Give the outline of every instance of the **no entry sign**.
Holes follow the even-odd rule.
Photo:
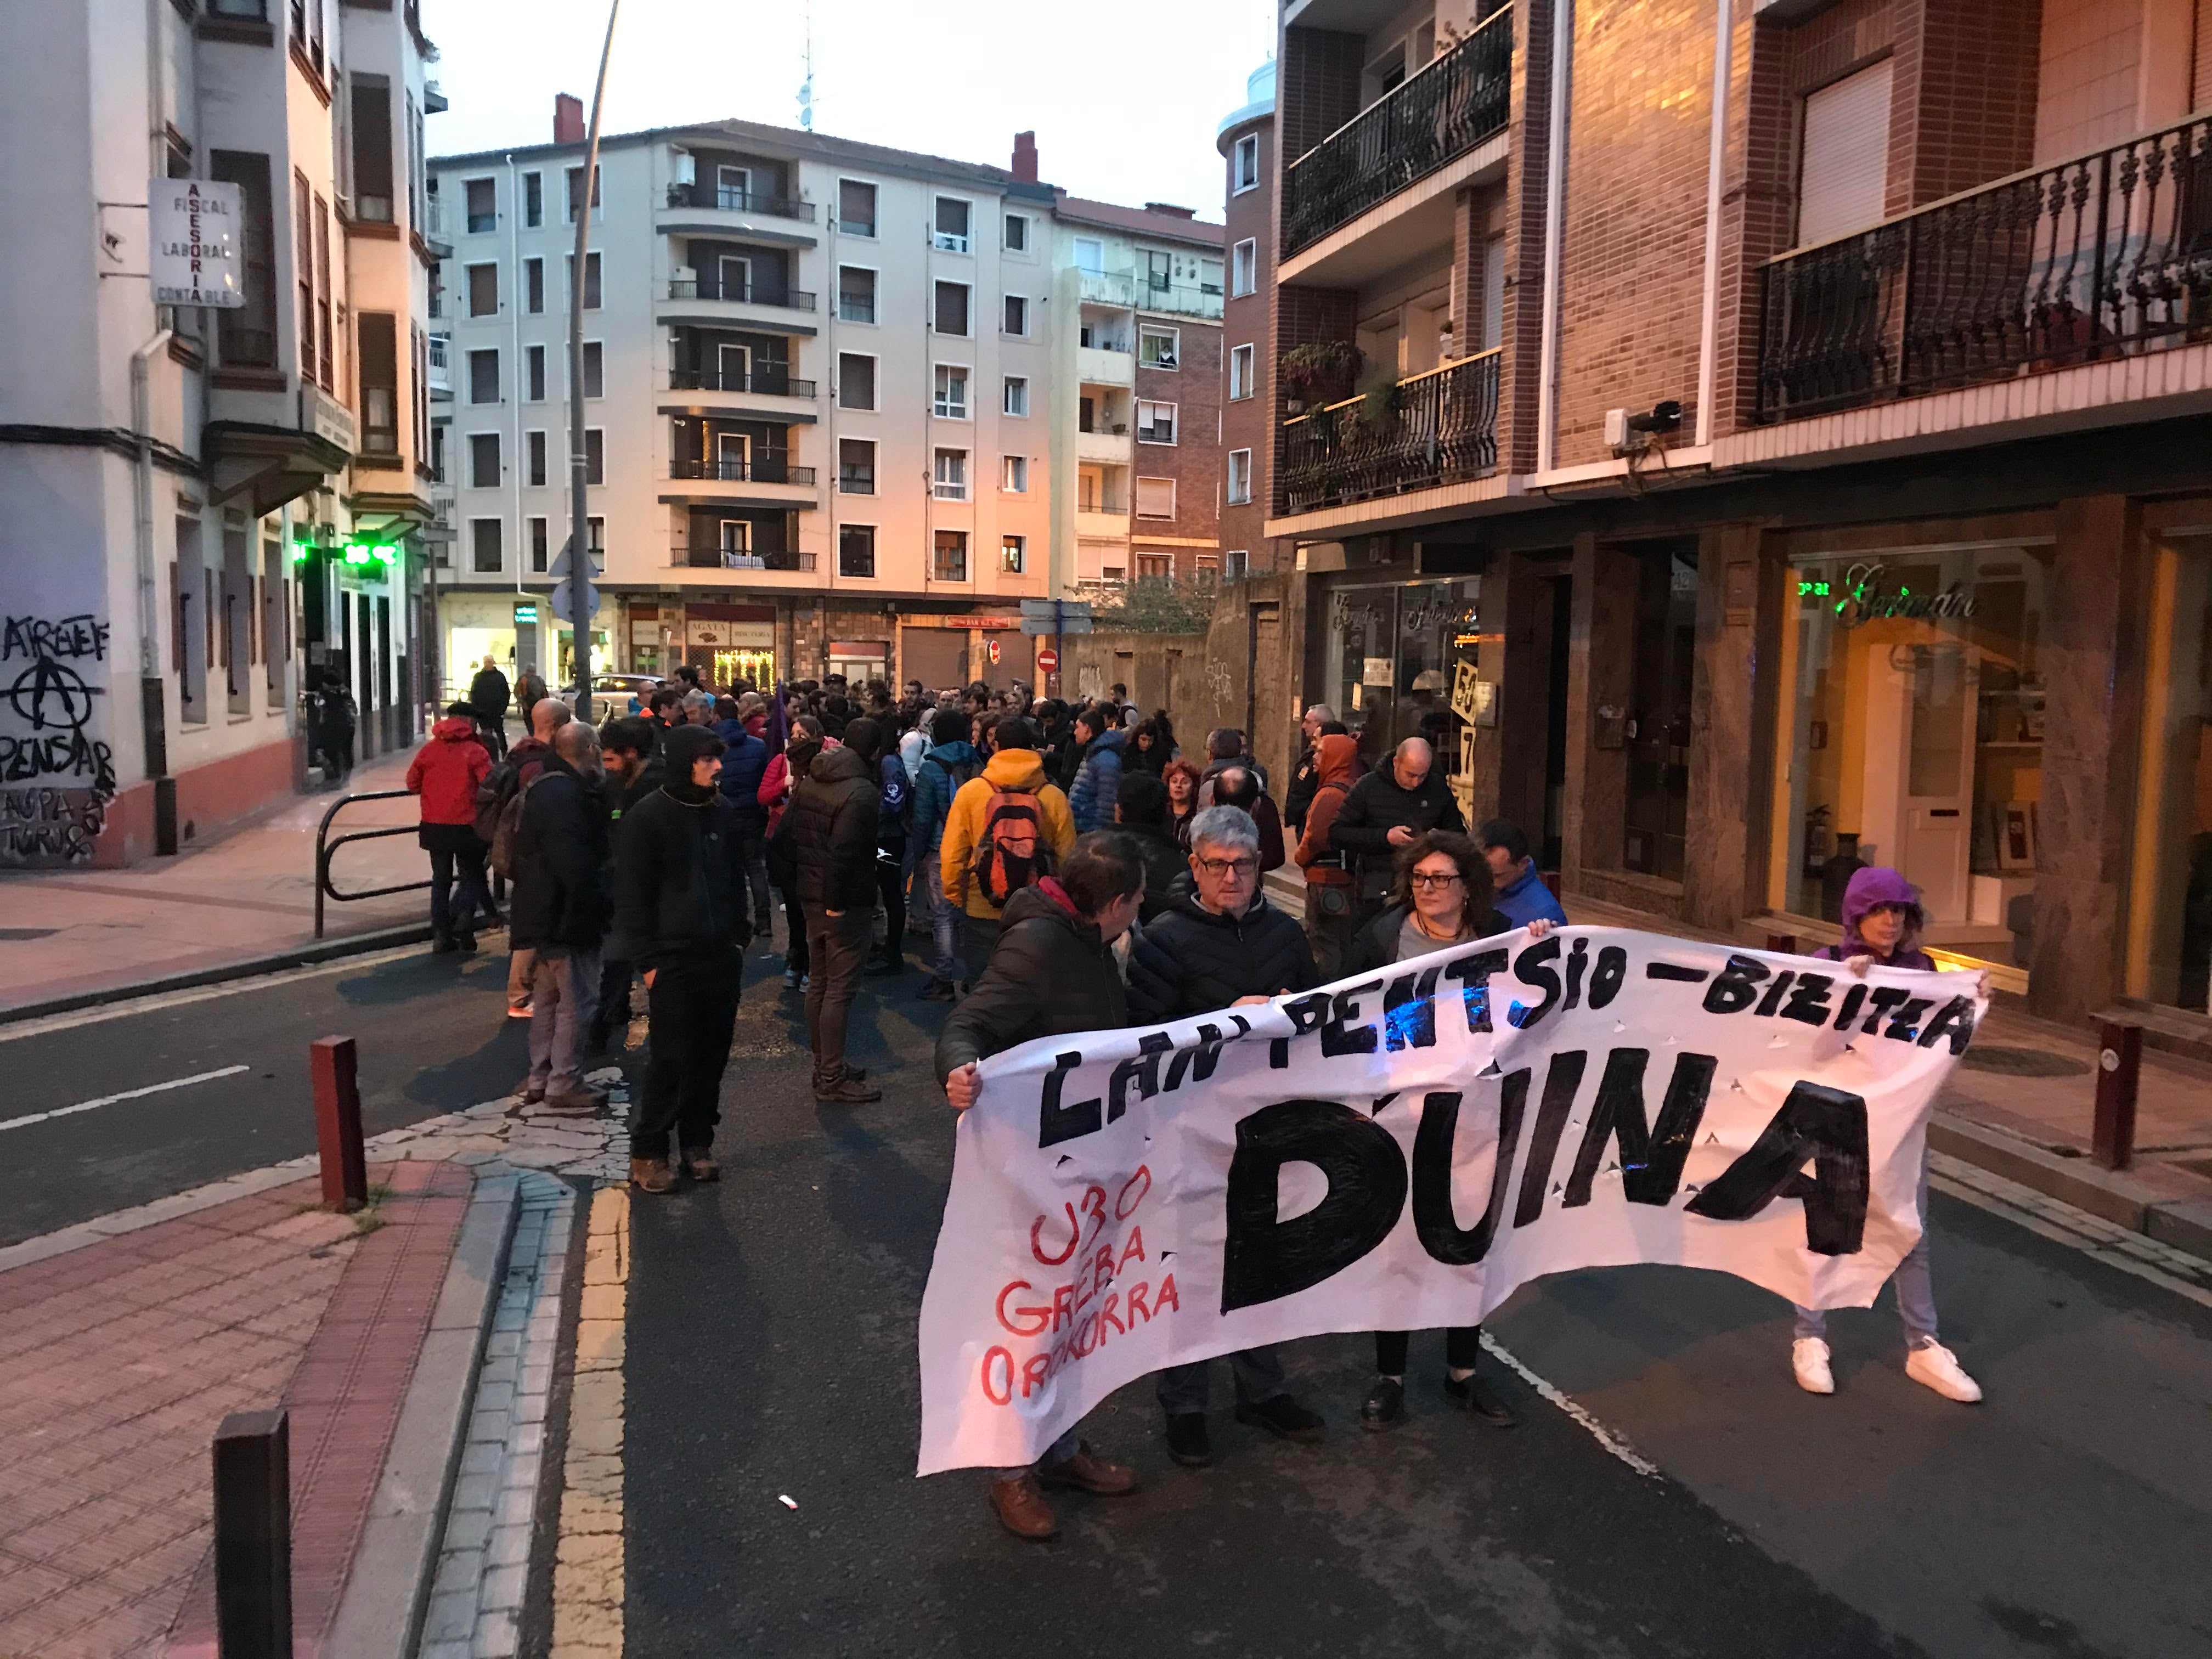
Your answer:
[[[1050,674],[1055,672],[1059,666],[1059,657],[1056,651],[1048,647],[1039,651],[1036,659],[1037,666],[1041,673]]]

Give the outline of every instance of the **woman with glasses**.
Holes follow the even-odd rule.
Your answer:
[[[1417,836],[1396,854],[1395,888],[1384,912],[1354,937],[1343,969],[1346,978],[1373,972],[1393,963],[1512,930],[1512,925],[1492,909],[1493,881],[1485,855],[1468,837],[1455,832],[1430,830]],[[1447,1329],[1443,1392],[1456,1406],[1497,1425],[1510,1426],[1515,1420],[1511,1412],[1485,1389],[1476,1375],[1482,1330],[1479,1325]],[[1410,1339],[1405,1331],[1376,1334],[1378,1377],[1361,1410],[1362,1428],[1376,1432],[1395,1425],[1405,1418],[1405,1376]],[[1550,921],[1538,921],[1528,927],[1533,938],[1552,931]]]

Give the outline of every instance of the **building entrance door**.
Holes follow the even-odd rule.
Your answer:
[[[1969,915],[1978,665],[1975,651],[1962,643],[1895,645],[1877,643],[1869,647],[1863,822],[1877,837],[1874,861],[1892,864],[1919,887],[1931,922],[1964,922]]]

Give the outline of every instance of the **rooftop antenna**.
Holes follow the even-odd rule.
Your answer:
[[[803,58],[805,73],[798,94],[799,129],[811,133],[813,130],[813,71],[811,49],[811,0],[804,13],[805,42]]]

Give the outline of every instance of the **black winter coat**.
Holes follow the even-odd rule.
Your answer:
[[[1042,884],[1018,890],[1006,905],[1001,932],[984,973],[946,1018],[934,1051],[938,1077],[1039,1036],[1121,1027],[1128,1024],[1128,1003],[1112,948],[1101,940],[1097,928],[1056,902]]]
[[[1299,924],[1259,894],[1240,918],[1215,915],[1200,907],[1188,872],[1171,889],[1168,908],[1136,933],[1128,963],[1129,1009],[1135,1022],[1164,1021],[1223,1009],[1245,995],[1269,996],[1311,988],[1317,977],[1309,943]]]
[[[605,935],[611,909],[607,884],[608,828],[602,795],[562,760],[550,755],[524,798],[515,839],[508,939],[512,948],[595,949]]]
[[[1355,934],[1346,952],[1342,974],[1344,977],[1370,973],[1397,962],[1401,933],[1408,914],[1408,906],[1394,904]],[[1492,909],[1479,924],[1474,939],[1486,939],[1512,931],[1513,924]],[[1449,947],[1438,944],[1431,948],[1440,950]]]
[[[712,788],[696,804],[677,798],[665,786],[627,807],[622,817],[617,861],[615,931],[629,958],[648,970],[672,957],[742,946],[751,936],[747,919],[742,827],[737,811]]]
[[[471,705],[487,722],[496,725],[504,719],[512,701],[512,689],[507,677],[495,667],[488,667],[478,671],[471,680],[468,699]]]
[[[1139,923],[1148,923],[1169,908],[1170,893],[1176,880],[1189,875],[1188,855],[1172,830],[1153,826],[1123,823],[1115,827],[1135,842],[1142,856],[1146,872],[1144,894],[1139,914]]]
[[[842,746],[821,751],[793,793],[787,814],[797,858],[796,890],[802,904],[824,910],[870,909],[878,897],[876,867],[881,781],[856,752]]]
[[[1396,853],[1387,839],[1390,829],[1404,825],[1418,833],[1434,829],[1466,832],[1466,823],[1443,775],[1433,767],[1417,790],[1407,791],[1397,783],[1394,768],[1387,763],[1358,780],[1349,791],[1330,829],[1330,847],[1358,855],[1365,864],[1387,863]]]

